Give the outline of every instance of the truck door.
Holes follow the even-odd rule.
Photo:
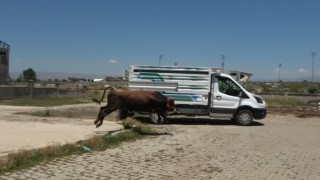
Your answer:
[[[221,76],[219,75],[213,74],[211,78],[211,96],[210,111],[210,115],[214,118],[232,118],[234,114],[239,106],[240,100],[240,92],[242,92],[241,88],[232,80],[230,78]]]

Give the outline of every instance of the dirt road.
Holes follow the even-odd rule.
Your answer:
[[[85,139],[91,135],[103,133],[109,131],[122,129],[122,126],[112,121],[105,121],[103,126],[97,130],[93,124],[94,117],[89,119],[87,116],[81,115],[77,118],[77,114],[81,114],[81,111],[86,111],[84,110],[89,109],[96,114],[94,110],[98,110],[99,106],[92,104],[86,104],[84,105],[76,105],[45,108],[41,107],[32,107],[8,106],[0,105],[0,140],[1,144],[0,149],[0,156],[8,153],[9,152],[16,151],[22,148],[26,149],[43,147],[53,143],[60,143],[73,142]],[[32,114],[33,112],[37,112],[47,116],[31,116],[25,114]],[[72,118],[60,117],[56,117],[57,115],[70,116],[75,116]],[[45,115],[49,110],[50,114]]]
[[[170,125],[161,125],[157,128],[165,128],[171,131],[173,135],[155,136],[134,142],[124,144],[119,147],[101,152],[95,152],[59,159],[24,170],[5,174],[0,176],[0,180],[11,179],[222,179],[260,179],[305,179],[312,180],[320,179],[320,121],[318,117],[304,118],[298,118],[293,115],[281,115],[269,114],[266,119],[249,127],[244,127],[233,125],[229,121],[198,119],[187,119],[173,120]]]

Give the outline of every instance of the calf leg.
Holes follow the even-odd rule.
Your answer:
[[[103,121],[105,117],[106,116],[114,111],[118,109],[118,107],[117,106],[113,106],[108,104],[107,106],[101,107],[97,118],[94,122],[95,126],[96,124],[96,128],[97,128],[103,124]]]
[[[120,108],[118,114],[118,118],[117,116],[118,119],[116,120],[122,120],[128,117],[129,114],[127,109],[123,108]]]

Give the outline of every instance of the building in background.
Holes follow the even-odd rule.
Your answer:
[[[245,72],[238,71],[232,70],[230,70],[229,73],[229,75],[233,77],[236,81],[241,82],[248,82],[253,74]]]
[[[0,84],[4,84],[8,83],[9,77],[9,57],[10,45],[0,40]]]

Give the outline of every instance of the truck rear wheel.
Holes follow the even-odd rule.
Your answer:
[[[248,126],[252,124],[253,120],[253,115],[251,111],[249,110],[240,110],[237,114],[235,119],[237,124],[243,126]]]
[[[158,114],[156,113],[151,112],[150,114],[149,112],[149,117],[150,123],[155,124],[163,124],[164,122],[164,118],[163,117],[159,117],[161,118],[160,122],[158,122]]]

